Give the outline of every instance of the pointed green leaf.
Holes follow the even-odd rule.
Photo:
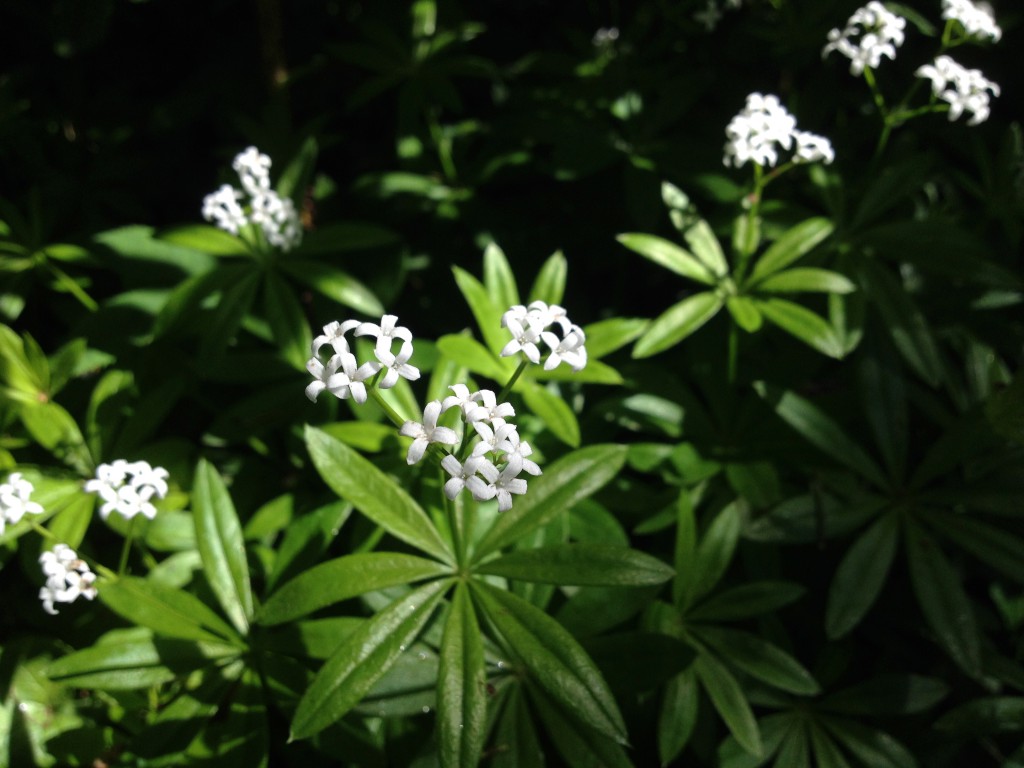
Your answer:
[[[726,302],[727,309],[738,327],[749,333],[758,331],[763,323],[763,319],[755,301],[745,296],[729,296]]]
[[[685,747],[689,740],[697,720],[699,708],[699,688],[694,670],[690,669],[673,677],[666,685],[658,720],[658,740],[659,756],[663,766],[672,762]]]
[[[551,255],[543,264],[534,282],[529,295],[529,302],[540,300],[550,304],[560,304],[563,299],[566,283],[568,266],[567,261],[562,252],[558,251]]]
[[[260,281],[260,273],[253,271],[243,271],[236,280],[223,289],[212,314],[204,325],[199,351],[199,359],[205,363],[219,361],[225,350],[241,329],[243,321],[250,311],[255,300]]]
[[[499,516],[477,545],[474,557],[478,562],[492,552],[510,544],[551,520],[555,516],[571,508],[574,504],[596,492],[616,475],[625,461],[627,450],[623,445],[596,445],[572,452],[545,468],[542,476],[530,479],[528,492],[515,500],[512,509]]]
[[[572,447],[578,447],[580,443],[580,429],[575,414],[563,398],[543,386],[524,382],[522,394],[525,401],[530,410],[540,419],[551,433],[562,442]]]
[[[1024,549],[1024,541],[1003,528],[993,526],[971,516],[935,510],[929,513],[928,521],[935,530],[948,537],[951,542],[975,555],[982,563],[997,570],[1020,583],[1024,583],[1024,559],[1020,556]]]
[[[331,489],[350,502],[365,515],[393,536],[446,562],[452,562],[452,556],[437,530],[424,511],[395,480],[386,475],[370,462],[340,441],[315,427],[307,426],[305,431],[307,447],[320,475]]]
[[[818,768],[850,768],[849,764],[838,747],[828,733],[815,722],[811,721],[808,726],[813,753]]]
[[[644,319],[634,318],[611,318],[586,325],[584,329],[586,336],[586,346],[589,358],[599,358],[619,349],[639,337],[645,330],[649,321]]]
[[[305,364],[311,354],[310,348],[312,337],[303,309],[295,295],[295,291],[275,272],[269,271],[265,274],[264,289],[264,306],[265,314],[276,344],[282,356],[294,367],[299,370],[305,370]]]
[[[194,225],[181,226],[161,231],[158,237],[160,241],[181,246],[188,249],[216,256],[241,255],[247,253],[247,248],[244,242],[238,237],[211,225]]]
[[[842,274],[825,269],[805,267],[798,267],[774,273],[759,280],[751,285],[751,290],[771,293],[780,292],[784,293],[797,292],[819,292],[839,294],[847,294],[856,290],[856,285]]]
[[[194,489],[192,495],[197,544],[209,584],[229,619],[243,635],[247,632],[254,609],[244,538],[238,517],[225,485],[215,468],[202,459],[197,466]]]
[[[782,270],[790,264],[800,259],[831,234],[834,228],[832,223],[824,218],[812,218],[804,221],[783,233],[764,253],[757,261],[750,276],[751,282]]]
[[[416,589],[378,613],[345,638],[335,652],[319,671],[300,701],[291,724],[291,739],[308,738],[339,720],[360,701],[378,679],[383,676],[418,635],[451,585],[451,581],[435,581]]]
[[[778,581],[757,581],[720,591],[687,611],[687,619],[695,621],[716,622],[740,620],[773,612],[784,606],[796,601],[805,593],[805,588],[797,583]]]
[[[523,685],[513,685],[506,688],[505,704],[494,731],[493,740],[493,768],[520,768],[524,766],[541,765],[546,761],[533,723],[532,708],[527,703]]]
[[[492,301],[501,313],[514,305],[520,304],[518,289],[513,272],[503,251],[497,244],[492,242],[487,245],[483,258],[483,267],[484,285]]]
[[[877,521],[857,539],[843,558],[837,570],[830,587],[825,620],[826,631],[830,639],[837,639],[844,636],[857,626],[876,600],[884,585],[894,558],[898,539],[899,528],[897,516],[888,513]]]
[[[617,236],[618,241],[633,251],[681,276],[710,286],[717,282],[711,270],[697,257],[676,244],[657,236],[640,233],[625,233]]]
[[[674,305],[654,320],[633,348],[633,358],[648,357],[673,346],[697,330],[718,313],[723,303],[722,298],[709,290],[693,295]]]
[[[748,752],[756,756],[761,756],[764,750],[759,729],[749,704],[739,684],[727,668],[707,653],[701,653],[694,662],[694,670],[717,711],[739,744]]]
[[[505,381],[510,377],[516,366],[509,358],[499,358],[493,353],[477,341],[469,336],[452,334],[440,337],[437,341],[437,349],[453,362],[477,375],[484,376],[494,381]]]
[[[562,585],[627,586],[657,585],[671,579],[674,573],[673,569],[656,558],[634,549],[613,545],[590,543],[567,543],[525,550],[515,550],[495,560],[491,560],[476,568],[477,573],[497,575],[516,580]]]
[[[291,621],[327,606],[369,592],[444,575],[450,572],[450,568],[436,561],[401,553],[373,552],[347,555],[318,564],[304,571],[276,591],[263,605],[257,619],[262,625],[273,625]]]
[[[582,725],[575,718],[575,710],[570,707],[560,706],[535,686],[527,684],[531,701],[537,710],[538,720],[543,723],[548,734],[565,761],[576,768],[632,768],[632,764],[621,746],[613,740]]]
[[[821,701],[821,709],[845,715],[864,716],[891,716],[923,713],[937,704],[949,694],[949,686],[939,679],[909,674],[886,674],[854,685],[829,695]]]
[[[501,634],[508,645],[530,672],[532,677],[553,699],[569,709],[582,721],[599,732],[623,744],[627,741],[625,725],[611,692],[594,663],[571,635],[554,619],[515,595],[493,587],[480,580],[473,580],[471,584],[475,600],[489,620]]]
[[[763,316],[770,322],[822,353],[837,360],[845,356],[845,349],[832,326],[825,319],[802,306],[786,300],[778,299],[760,299],[755,303]]]
[[[820,691],[820,687],[811,674],[794,658],[777,646],[751,633],[719,627],[694,626],[693,633],[720,657],[752,676],[781,690],[800,695],[815,695]]]
[[[509,307],[499,307],[496,303],[496,297],[492,297],[485,286],[472,275],[459,267],[453,265],[452,270],[458,287],[470,308],[475,318],[485,344],[495,354],[499,353],[509,340],[509,333],[501,327],[501,316]]]
[[[299,282],[311,288],[332,300],[369,316],[381,316],[385,311],[383,306],[373,292],[357,280],[340,269],[320,261],[290,257],[278,261],[279,267]]]
[[[479,762],[487,726],[487,694],[483,642],[466,583],[461,581],[457,586],[446,622],[440,650],[440,664],[438,676],[438,722],[441,765],[445,768],[475,768]]]
[[[828,717],[823,717],[818,720],[837,741],[864,765],[873,768],[918,768],[918,764],[908,749],[890,735],[877,729],[867,727],[851,720]]]
[[[693,567],[696,577],[690,595],[691,600],[696,599],[710,592],[724,574],[731,561],[740,536],[742,517],[739,503],[733,502],[721,510],[701,537],[695,553],[695,563]]]
[[[939,730],[967,735],[972,739],[976,739],[983,734],[995,734],[1020,731],[1024,730],[1024,696],[991,696],[973,700],[961,705],[946,713],[934,725]]]
[[[673,604],[681,610],[690,604],[697,575],[696,563],[697,531],[696,515],[689,489],[680,490],[676,505],[676,517],[677,529],[674,550],[674,564],[676,573],[672,586],[672,594]]]
[[[710,272],[718,278],[722,278],[728,274],[729,270],[725,255],[717,238],[706,221],[701,219],[686,230],[684,236],[693,253]]]

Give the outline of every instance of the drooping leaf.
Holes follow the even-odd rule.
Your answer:
[[[820,691],[820,687],[811,674],[794,658],[777,646],[751,633],[719,627],[705,626],[693,627],[693,633],[717,655],[752,676],[782,690],[799,695],[815,695]]]

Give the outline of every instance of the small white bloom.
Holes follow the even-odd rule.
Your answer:
[[[306,395],[311,401],[315,402],[320,393],[326,390],[340,399],[352,398],[356,403],[364,403],[368,397],[363,381],[375,372],[369,364],[357,368],[355,356],[346,352],[333,355],[325,366],[315,357],[307,361],[307,369],[314,377],[314,381],[308,385],[305,391]]]
[[[793,135],[796,142],[793,160],[798,163],[803,162],[821,162],[828,164],[834,162],[834,152],[830,141],[824,137],[807,131],[795,131]]]
[[[1000,40],[1002,32],[1000,28],[996,23],[990,7],[983,5],[977,5],[969,0],[943,0],[942,18],[959,22],[968,36],[975,37],[989,37],[993,42]]]
[[[250,204],[251,212],[250,217],[252,222],[260,227],[265,237],[270,244],[287,252],[300,243],[302,238],[302,227],[293,201],[289,198],[284,198],[272,190],[266,190],[252,196]]]
[[[52,615],[58,613],[54,607],[54,602],[69,603],[73,602],[80,596],[92,601],[96,596],[95,577],[87,563],[80,559],[75,551],[64,544],[56,544],[52,550],[42,553],[39,559],[46,581],[39,594],[44,610]]]
[[[6,482],[0,485],[0,533],[3,533],[7,523],[14,524],[19,522],[25,514],[40,514],[44,511],[42,506],[29,498],[34,490],[33,484],[24,478],[20,472],[14,472],[9,475]]]
[[[990,94],[997,96],[1001,93],[998,84],[988,80],[978,69],[967,69],[948,56],[937,56],[933,64],[920,66],[915,74],[931,81],[932,91],[934,95],[950,104],[948,120],[953,121],[960,117],[964,111],[970,112],[972,116],[968,121],[968,125],[976,125],[987,119],[990,113]]]
[[[823,58],[834,49],[851,60],[850,73],[859,76],[866,67],[877,68],[883,56],[895,60],[896,48],[904,43],[906,20],[890,11],[880,2],[873,0],[853,13],[843,30],[834,29],[829,32],[828,37],[829,42],[822,51]]]
[[[509,461],[501,471],[499,477],[491,483],[498,501],[498,507],[500,512],[508,511],[512,506],[512,494],[521,495],[527,492],[527,481],[517,477],[523,469],[523,458],[512,454]]]
[[[583,370],[587,362],[587,355],[585,345],[585,334],[579,326],[571,326],[570,330],[560,341],[555,334],[549,331],[541,332],[541,338],[552,351],[544,365],[544,370],[551,370],[557,367],[560,363],[565,362],[575,371]]]
[[[404,341],[398,355],[391,354],[390,350],[378,348],[374,351],[381,365],[387,372],[378,384],[381,389],[387,389],[393,387],[400,377],[413,381],[419,379],[421,375],[419,369],[407,363],[413,352],[413,347],[410,342]]]
[[[406,421],[399,430],[401,435],[414,438],[407,455],[407,464],[416,464],[423,456],[430,443],[439,443],[449,445],[455,445],[459,439],[455,431],[446,427],[437,426],[437,420],[442,411],[442,403],[438,400],[429,402],[424,409],[423,422]]]
[[[474,424],[481,421],[501,420],[515,415],[514,407],[508,402],[497,404],[495,392],[484,389],[473,394],[472,398],[480,404],[465,410],[465,419],[468,424]]]
[[[483,456],[487,453],[496,453],[502,444],[508,442],[511,436],[515,435],[518,441],[517,427],[513,424],[508,423],[503,419],[497,418],[492,420],[490,424],[480,421],[473,424],[474,428],[480,437],[480,441],[475,445],[471,455],[475,457]]]
[[[239,202],[241,197],[240,193],[229,185],[225,184],[212,193],[205,196],[203,201],[202,214],[204,219],[213,223],[219,228],[237,235],[240,229],[248,225],[248,220]]]
[[[462,384],[456,384],[448,387],[454,394],[445,398],[442,403],[442,410],[446,411],[450,408],[455,407],[459,407],[465,415],[475,408],[479,393],[475,392],[471,393],[466,385]]]
[[[464,464],[460,464],[455,456],[449,455],[443,458],[441,464],[452,478],[445,483],[444,492],[449,499],[454,499],[466,487],[476,501],[484,501],[494,497],[495,491],[491,484],[500,477],[500,473],[494,465],[484,457],[470,457]]]
[[[154,468],[146,461],[128,462],[122,458],[108,464],[101,464],[97,468],[95,477],[84,484],[84,491],[98,493],[103,503],[100,508],[100,514],[103,519],[107,518],[111,512],[117,512],[129,520],[139,513],[149,519],[153,519],[158,511],[150,499],[157,498],[165,498],[168,492],[167,480],[169,476],[167,470],[161,467]]]
[[[763,95],[756,92],[748,95],[744,109],[733,118],[726,128],[727,141],[724,151],[723,163],[739,167],[749,161],[765,166],[774,166],[778,161],[778,148],[789,150],[792,145],[793,135],[796,125],[795,119],[780,103],[775,95]]]
[[[356,336],[371,335],[377,337],[376,349],[389,349],[393,340],[398,339],[404,342],[412,343],[412,335],[408,328],[397,325],[398,319],[397,315],[384,315],[379,325],[370,322],[360,323],[355,332]]]
[[[319,355],[320,350],[324,345],[330,343],[336,354],[347,353],[351,351],[345,335],[348,331],[358,327],[361,323],[357,320],[347,320],[343,322],[334,321],[323,326],[323,333],[315,338],[311,345],[311,354],[315,357]]]
[[[506,456],[506,460],[511,460],[511,457],[517,457],[522,463],[522,470],[534,476],[538,476],[543,473],[538,464],[528,458],[533,452],[532,448],[526,441],[521,441],[517,431],[508,435],[504,441],[497,445],[497,450],[502,452]]]
[[[237,173],[244,190],[251,196],[256,196],[270,189],[269,171],[272,163],[269,156],[260,152],[256,147],[250,146],[234,158],[232,166]]]
[[[539,332],[527,320],[525,324],[518,319],[509,317],[506,326],[512,334],[513,338],[505,346],[500,353],[502,357],[510,356],[522,351],[529,361],[536,364],[540,362],[540,353],[535,343],[541,338]]]

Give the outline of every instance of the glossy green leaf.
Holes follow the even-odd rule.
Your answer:
[[[748,257],[758,250],[761,239],[761,217],[752,217],[743,213],[735,217],[733,222],[732,245],[734,252],[741,257]]]
[[[524,550],[516,550],[478,566],[476,572],[525,581],[562,585],[627,586],[657,585],[672,578],[674,570],[660,560],[637,550],[621,546],[591,543],[569,543]]]
[[[181,246],[188,249],[216,256],[242,255],[248,252],[246,245],[240,238],[214,226],[206,225],[192,224],[161,231],[158,236],[160,241]]]
[[[543,723],[552,742],[565,761],[577,768],[633,768],[622,746],[613,740],[582,725],[575,718],[576,712],[572,707],[560,706],[541,690],[528,685],[531,701],[536,709],[539,721]]]
[[[474,768],[478,765],[486,733],[487,695],[483,642],[466,583],[460,581],[455,591],[441,643],[438,679],[438,724],[441,765],[445,768]]]
[[[509,646],[530,672],[531,676],[554,700],[574,713],[582,722],[624,745],[627,739],[625,725],[611,692],[594,663],[571,635],[556,621],[543,612],[513,594],[490,586],[483,581],[473,580],[471,584],[475,601]]]
[[[747,296],[729,296],[726,302],[726,307],[738,327],[749,333],[758,331],[764,322],[756,303]]]
[[[619,242],[653,262],[681,276],[710,286],[716,284],[716,279],[709,267],[694,255],[676,244],[657,236],[640,233],[627,233],[616,236]]]
[[[496,305],[496,297],[492,297],[485,286],[472,275],[459,267],[453,265],[452,270],[457,284],[472,312],[487,347],[496,355],[505,345],[510,337],[507,331],[501,327],[501,316],[509,307]]]
[[[915,525],[909,525],[906,532],[907,551],[913,588],[926,618],[940,645],[968,674],[976,677],[981,674],[981,644],[980,635],[969,599],[964,589],[959,575],[943,554],[936,541]]]
[[[716,622],[740,620],[773,612],[799,599],[806,591],[802,585],[793,582],[775,581],[755,581],[718,592],[687,611],[687,619],[694,621]]]
[[[794,720],[780,745],[773,764],[773,768],[811,768],[810,755],[810,745],[804,724],[798,720]]]
[[[450,572],[450,568],[436,561],[401,553],[371,552],[347,555],[323,562],[305,570],[279,588],[263,605],[258,616],[258,621],[265,625],[281,624],[309,614],[329,605],[369,592],[444,575]]]
[[[562,442],[572,447],[578,447],[580,443],[580,428],[575,415],[572,410],[562,397],[541,385],[523,386],[522,395],[531,412],[540,419],[551,433]]]
[[[709,655],[700,653],[694,663],[694,669],[697,676],[715,708],[738,743],[748,752],[756,756],[762,756],[764,749],[759,729],[749,704],[739,684],[726,667]]]
[[[860,536],[849,549],[840,563],[830,587],[825,619],[826,632],[831,640],[843,637],[859,624],[879,595],[885,583],[895,555],[899,533],[898,518],[892,514],[887,514],[877,521]]]
[[[799,695],[815,695],[820,691],[820,687],[811,674],[794,658],[777,646],[751,633],[718,627],[694,626],[693,633],[717,655],[753,677],[782,690]]]
[[[514,370],[514,366],[508,358],[500,359],[493,353],[477,341],[469,336],[451,334],[440,337],[437,341],[437,347],[439,351],[452,361],[478,375],[484,376],[494,381],[506,381]]]
[[[658,719],[658,748],[662,766],[671,763],[685,747],[689,741],[696,723],[699,710],[699,688],[695,672],[691,669],[674,676],[666,684]]]
[[[775,273],[803,257],[831,234],[834,228],[831,222],[824,218],[810,218],[798,224],[781,235],[764,253],[756,262],[749,279],[754,281]]]
[[[626,447],[617,445],[595,445],[572,452],[547,466],[541,476],[530,480],[528,493],[515,499],[512,509],[499,516],[477,545],[474,557],[478,561],[494,551],[510,544],[550,521],[555,516],[569,509],[577,502],[595,493],[616,475],[625,461]]]
[[[393,479],[383,473],[372,463],[341,442],[315,427],[307,426],[305,434],[307,447],[318,471],[330,488],[393,536],[442,560],[450,562],[452,555],[434,525],[413,498]]]
[[[846,715],[863,716],[909,715],[925,712],[938,704],[949,692],[949,686],[940,679],[908,674],[889,674],[879,676],[836,692],[821,700],[821,709]]]
[[[125,576],[109,583],[102,584],[99,589],[100,599],[113,611],[134,624],[152,629],[156,633],[169,637],[208,642],[240,644],[236,631],[211,609],[192,594],[145,579]]]
[[[492,242],[487,245],[483,258],[483,283],[492,301],[497,307],[502,312],[515,305],[520,304],[518,289],[513,271],[503,251],[497,244]]]
[[[266,272],[264,280],[264,311],[277,347],[284,358],[297,370],[305,370],[305,365],[310,356],[312,337],[307,319],[301,305],[295,295],[295,290],[291,287],[275,272]]]
[[[845,355],[846,351],[835,331],[827,320],[798,304],[783,299],[760,299],[755,303],[765,319],[820,352],[832,358],[839,359]]]
[[[223,288],[212,313],[204,324],[199,350],[199,359],[204,364],[220,361],[227,347],[238,334],[245,318],[252,308],[260,283],[260,275],[253,271],[243,271],[230,284]]]
[[[95,241],[109,248],[125,259],[170,267],[190,275],[198,275],[213,269],[216,265],[216,260],[210,255],[202,250],[165,241],[155,236],[153,228],[141,225],[132,225],[102,232],[94,236]]]
[[[721,245],[705,219],[700,219],[684,232],[684,237],[689,245],[694,256],[714,275],[718,278],[722,278],[728,274],[729,268]]]
[[[777,753],[786,737],[792,733],[794,724],[794,717],[791,713],[769,715],[758,722],[764,748],[759,754],[755,755],[746,749],[732,736],[724,740],[718,750],[718,765],[722,768],[758,768],[764,765],[771,756]],[[777,765],[772,768],[790,768]]]
[[[673,559],[676,574],[672,586],[672,595],[673,603],[677,608],[682,609],[690,604],[694,587],[698,574],[696,558],[697,538],[697,524],[695,511],[689,489],[681,489],[676,502],[676,535]]]
[[[845,294],[853,292],[856,288],[855,284],[842,274],[832,271],[818,268],[798,267],[770,274],[752,285],[752,290],[771,293],[814,292]]]
[[[246,633],[254,611],[254,606],[244,539],[239,519],[224,482],[213,466],[201,459],[196,470],[195,484],[192,495],[197,544],[203,563],[205,574],[210,586],[228,617],[241,633]]]
[[[563,299],[567,277],[568,265],[566,257],[559,251],[551,255],[543,264],[534,282],[529,295],[529,302],[540,300],[550,304],[560,304]],[[590,347],[588,342],[588,352]]]
[[[586,346],[589,358],[599,358],[619,349],[628,344],[640,336],[648,326],[649,320],[635,318],[611,318],[586,325],[584,329],[586,336]]]
[[[502,712],[494,729],[492,740],[493,764],[494,768],[518,768],[522,766],[543,765],[546,761],[533,723],[532,708],[527,702],[524,686],[514,685],[508,690]]]
[[[435,581],[416,589],[378,613],[343,640],[335,652],[319,671],[300,701],[291,724],[291,739],[308,738],[336,722],[352,709],[397,660],[418,635],[451,585],[449,581]]]
[[[76,469],[83,474],[91,474],[93,470],[93,460],[85,440],[75,420],[67,410],[57,403],[52,401],[39,403],[20,408],[19,412],[22,423],[39,446],[50,452],[55,458]]]
[[[315,290],[333,301],[372,317],[378,317],[384,314],[384,308],[380,301],[372,291],[360,282],[340,269],[319,261],[289,257],[278,262],[279,267],[299,282]]]
[[[705,291],[691,296],[672,306],[652,322],[645,333],[636,343],[633,350],[633,358],[648,357],[673,346],[697,330],[717,314],[723,304],[723,299],[713,292]]]
[[[271,572],[267,576],[266,590],[273,590],[279,582],[289,579],[294,575],[308,567],[308,562],[319,562],[323,554],[336,536],[340,528],[349,518],[353,510],[352,505],[342,501],[335,501],[304,514],[289,523],[283,538],[278,545]]]
[[[690,595],[691,600],[696,599],[710,592],[724,574],[731,561],[738,542],[741,529],[742,517],[739,503],[735,502],[721,510],[701,537],[695,553],[694,571],[696,575]]]

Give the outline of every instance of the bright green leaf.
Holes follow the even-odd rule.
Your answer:
[[[676,244],[657,236],[639,233],[618,234],[617,240],[631,250],[683,277],[711,286],[716,283],[715,275],[700,259]]]
[[[804,221],[783,233],[764,253],[757,261],[750,276],[751,281],[765,277],[783,269],[790,264],[800,259],[831,234],[834,228],[832,223],[824,218],[812,218]]]
[[[673,346],[697,330],[718,313],[722,306],[724,300],[714,292],[706,291],[691,296],[672,306],[653,321],[644,334],[637,342],[633,350],[633,358],[648,357]]]

